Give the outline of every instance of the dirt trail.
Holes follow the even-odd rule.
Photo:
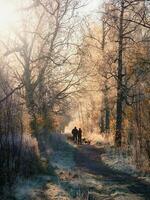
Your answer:
[[[87,183],[89,182],[89,189],[88,189],[91,196],[92,197],[88,199],[93,199],[97,200],[102,199],[118,199],[125,200],[127,199],[132,200],[136,200],[141,199],[150,200],[150,185],[147,183],[143,182],[137,178],[131,176],[126,173],[121,172],[112,169],[103,163],[101,159],[101,155],[105,152],[103,147],[98,147],[100,148],[90,145],[81,145],[77,150],[75,154],[75,158],[76,164],[82,177],[81,178],[81,179],[85,179],[86,184]]]
[[[150,200],[150,186],[149,184],[127,174],[116,170],[112,169],[104,163],[101,159],[102,154],[105,153],[105,148],[101,146],[97,147],[92,145],[82,145],[78,146],[71,143],[70,141],[64,140],[62,144],[59,144],[58,148],[51,157],[51,162],[55,168],[56,176],[44,176],[35,178],[35,181],[31,180],[31,184],[28,183],[26,187],[24,181],[19,188],[18,197],[15,200]]]

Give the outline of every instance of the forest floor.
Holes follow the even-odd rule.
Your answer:
[[[15,190],[15,199],[18,200],[78,200],[145,200],[150,200],[150,183],[140,178],[124,172],[115,169],[110,166],[104,162],[103,157],[106,153],[106,148],[103,144],[97,145],[76,145],[69,141],[65,140],[63,145],[57,145],[60,147],[55,151],[54,151],[50,161],[55,169],[56,176],[39,176],[27,181],[23,181],[19,183]]]

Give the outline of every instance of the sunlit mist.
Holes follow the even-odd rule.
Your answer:
[[[12,2],[0,1],[0,28],[1,32],[2,30],[7,28],[7,29],[12,27],[16,22],[18,18],[16,10],[16,5],[13,1],[13,4]]]

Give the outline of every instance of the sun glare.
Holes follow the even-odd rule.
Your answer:
[[[0,0],[0,29],[1,31],[6,28],[11,28],[17,20],[17,13],[15,11],[15,5],[13,5],[13,4],[6,1],[2,1]]]

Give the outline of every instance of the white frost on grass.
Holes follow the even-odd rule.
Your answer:
[[[51,146],[54,148],[46,155],[49,155],[50,160],[49,160],[52,165],[56,168],[56,171],[55,171],[58,176],[58,177],[44,176],[43,175],[34,177],[34,178],[26,180],[18,180],[14,188],[14,195],[15,199],[20,200],[32,200],[30,199],[42,200],[46,198],[49,199],[58,199],[65,200],[70,199],[67,193],[61,188],[61,184],[62,180],[59,180],[59,172],[60,173],[64,172],[65,175],[75,167],[74,156],[74,147],[67,143],[64,136],[60,134],[51,134],[50,137],[50,141],[51,143],[47,145],[47,147]],[[41,161],[45,161],[45,158],[41,157]],[[56,179],[52,181],[53,177],[54,178]]]
[[[38,176],[32,179],[18,179],[16,185],[14,187],[14,193],[15,199],[20,200],[29,200],[34,198],[35,195],[35,198],[37,194],[36,194],[46,182],[51,180],[51,177],[49,176]]]
[[[116,152],[115,148],[110,147],[111,144],[113,144],[113,135],[111,134],[96,134],[96,133],[87,136],[90,141],[91,139],[91,143],[94,145],[102,146],[105,148],[106,152],[107,153],[102,154],[101,158],[103,162],[111,167],[111,168],[116,169],[120,171],[122,171],[126,173],[132,174],[136,174],[138,171],[134,165],[132,163],[132,157],[127,154],[121,150],[117,151]]]
[[[60,169],[64,169],[69,170],[74,168],[75,166],[74,158],[73,157],[73,153],[69,151],[57,151],[53,153],[51,160],[51,164],[55,167],[59,168]]]
[[[53,166],[63,170],[69,170],[74,168],[75,166],[74,158],[74,154],[73,150],[74,148],[72,144],[67,142],[66,141],[66,137],[62,134],[58,134],[58,133],[56,134],[51,134],[52,144],[58,144],[54,146],[54,150],[51,156],[51,163]]]
[[[102,154],[101,158],[103,159],[101,160],[112,168],[129,174],[135,175],[139,172],[138,171],[135,166],[135,165],[132,164],[132,160],[131,156],[128,155],[123,153],[121,150],[117,151],[115,149],[108,146],[108,148],[106,145],[106,153]]]
[[[150,177],[148,176],[142,176],[142,174],[136,167],[133,163],[132,158],[133,157],[126,152],[121,151],[123,150],[114,150],[116,149],[109,146],[105,146],[106,152],[107,153],[102,154],[101,157],[102,161],[111,168],[131,175],[140,178],[138,179],[143,179],[145,181],[150,183]]]
[[[130,194],[126,194],[118,192],[116,192],[111,195],[114,200],[143,200],[143,198],[141,197],[136,196],[138,195]]]
[[[114,138],[113,134],[109,133],[110,134],[103,133],[105,134],[93,133],[92,134],[88,134],[86,137],[90,140],[92,145],[101,146],[105,148],[106,151],[107,152],[102,155],[101,154],[101,158],[105,164],[106,164],[111,168],[127,173],[134,176],[138,177],[138,178],[150,183],[150,174],[141,173],[137,168],[133,161],[134,160],[132,155],[128,155],[130,154],[126,151],[121,150],[123,149],[117,150],[109,145],[114,145]]]

